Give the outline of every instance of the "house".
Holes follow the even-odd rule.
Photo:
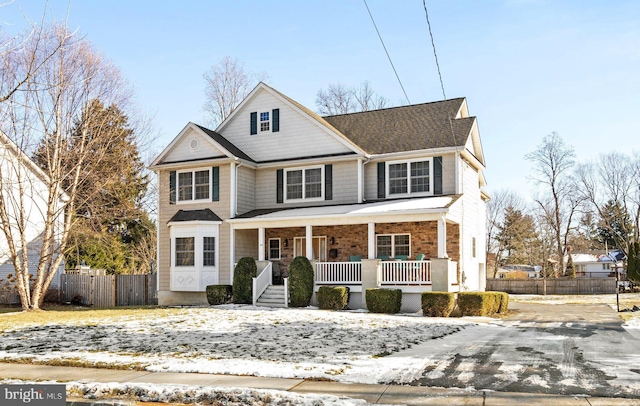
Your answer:
[[[571,254],[572,259],[575,267],[577,277],[603,278],[616,276],[615,271],[617,267],[618,272],[626,274],[624,267],[624,254],[619,251],[615,251],[608,254],[602,254],[598,255],[594,254],[581,253]],[[564,260],[567,261],[568,257]]]
[[[408,295],[405,310],[419,305],[419,292],[431,290],[484,290],[485,277],[485,203],[488,198],[483,191],[485,163],[476,118],[468,116],[467,101],[463,98],[349,114],[322,117],[266,84],[260,83],[214,131],[190,122],[150,165],[159,178],[158,255],[159,301],[160,305],[206,303],[205,286],[213,284],[232,284],[234,264],[242,257],[255,257],[259,267],[256,295],[275,289],[273,283],[286,282],[287,268],[295,256],[306,256],[314,263],[317,285],[349,285],[351,293],[350,306],[363,307],[363,290],[369,287],[399,287]]]
[[[40,251],[42,244],[42,233],[44,232],[47,212],[48,188],[48,177],[7,135],[0,131],[0,191],[4,199],[11,230],[14,236],[12,240],[19,243],[19,217],[23,212],[25,216],[25,230],[24,235],[27,245],[27,257],[30,274],[35,275],[40,257]],[[0,290],[7,289],[6,285],[9,275],[15,275],[15,269],[12,261],[6,236],[4,232],[0,230],[0,286]],[[54,288],[60,286],[60,275],[65,267],[63,263],[56,273],[49,287]],[[5,292],[0,292],[5,294],[4,301],[19,302],[18,294],[12,294],[8,298]],[[55,219],[56,230],[62,230],[63,215]],[[65,204],[60,200],[59,205]],[[0,226],[2,221],[0,217]]]
[[[528,278],[541,278],[541,273],[542,267],[538,266],[519,264],[510,264],[502,266],[496,273],[496,278],[519,278],[523,277]]]

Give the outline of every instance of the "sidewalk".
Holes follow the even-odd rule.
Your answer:
[[[582,405],[586,406],[609,405],[640,405],[640,399],[578,397],[528,393],[516,393],[435,388],[392,385],[357,384],[311,381],[300,379],[268,378],[258,377],[187,373],[164,373],[100,369],[0,363],[0,378],[6,379],[72,381],[132,383],[169,384],[235,388],[272,389],[302,394],[313,393],[347,397],[355,399],[363,399],[372,404],[437,405],[480,405],[484,406],[531,405]],[[68,399],[69,405],[103,405],[114,404],[104,401],[95,402],[79,399]],[[136,404],[119,401],[115,404]]]

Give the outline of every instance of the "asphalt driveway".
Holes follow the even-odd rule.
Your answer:
[[[476,326],[413,348],[414,356],[423,357],[425,362],[421,377],[408,382],[401,379],[394,382],[418,386],[471,388],[499,391],[640,398],[640,333],[636,330],[625,330],[616,312],[607,305],[510,303],[510,308],[515,312],[506,319],[480,323]]]

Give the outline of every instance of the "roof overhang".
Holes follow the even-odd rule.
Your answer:
[[[447,196],[439,196],[349,205],[323,206],[285,209],[248,218],[227,219],[234,229],[253,229],[259,227],[278,228],[307,226],[366,224],[371,222],[380,223],[417,221],[432,221],[446,218],[452,205],[456,203],[461,195],[451,195]]]

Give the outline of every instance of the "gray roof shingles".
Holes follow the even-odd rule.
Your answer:
[[[436,148],[464,146],[468,138],[475,118],[471,117],[454,119],[464,99],[457,98],[442,101],[383,109],[364,112],[322,117],[323,119],[368,153],[375,154],[389,153]]]
[[[222,221],[222,219],[209,209],[204,209],[200,210],[180,210],[168,221],[171,222],[197,221]]]

